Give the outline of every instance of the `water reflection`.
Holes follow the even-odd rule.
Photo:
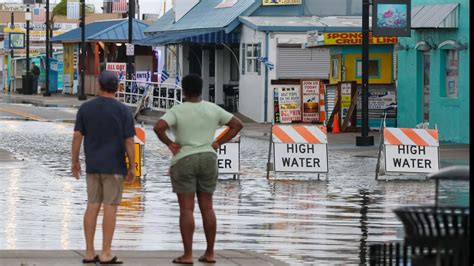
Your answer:
[[[318,265],[337,264],[363,264],[367,262],[367,246],[372,242],[398,239],[403,235],[402,226],[391,210],[399,205],[434,204],[434,182],[418,177],[414,179],[406,176],[395,177],[389,182],[374,180],[373,171],[375,163],[375,158],[354,158],[342,152],[331,151],[329,155],[331,173],[317,182],[315,174],[272,174],[272,180],[267,180],[265,171],[268,143],[261,140],[242,138],[242,174],[240,180],[233,180],[231,176],[226,176],[219,182],[215,198],[215,207],[218,219],[217,249],[245,249],[264,253],[293,264],[302,263],[313,263]],[[83,249],[82,218],[86,202],[85,179],[76,181],[69,175],[70,149],[72,124],[7,121],[0,121],[0,148],[9,150],[25,162],[0,165],[0,214],[0,249]],[[159,250],[181,250],[178,220],[179,208],[167,174],[170,153],[153,135],[151,129],[146,129],[148,136],[145,154],[147,177],[125,186],[123,200],[120,208],[114,246],[120,249]],[[469,204],[469,188],[463,182],[440,182],[441,204]],[[196,221],[195,249],[205,249],[205,241],[199,209],[196,207]],[[100,247],[101,233],[98,233],[96,243]],[[98,229],[102,223],[99,217]]]

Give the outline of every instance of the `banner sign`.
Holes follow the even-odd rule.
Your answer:
[[[319,121],[319,99],[320,81],[316,80],[304,80],[301,82],[302,94],[302,106],[303,104],[302,121],[305,123],[309,123]]]
[[[362,32],[339,32],[337,33],[324,33],[324,45],[362,45]],[[375,37],[369,32],[369,44],[398,44],[398,37]]]
[[[287,5],[301,5],[303,1],[304,0],[262,0],[262,5],[265,6],[270,6]]]
[[[106,70],[112,71],[116,73],[118,75],[119,79],[120,80],[121,80],[125,79],[126,71],[126,63],[107,63],[106,66]]]
[[[372,6],[373,6],[372,15],[372,28],[373,36],[390,36],[407,37],[411,36],[411,0],[374,0]]]
[[[386,172],[397,172],[420,173],[431,173],[439,171],[439,150],[438,131],[430,129],[391,128],[385,128],[383,132],[384,134],[385,156],[385,166]]]
[[[290,123],[302,120],[301,109],[301,98],[300,94],[301,86],[299,85],[275,85],[275,87],[278,91],[279,113],[280,123]]]
[[[46,27],[44,23],[30,23],[30,42],[44,42],[46,39]],[[55,23],[53,24],[50,25],[53,27],[53,37],[62,34],[78,27],[76,23]],[[5,26],[3,30],[5,32],[15,32],[26,33],[26,23],[15,23],[13,30],[9,25],[4,24]]]

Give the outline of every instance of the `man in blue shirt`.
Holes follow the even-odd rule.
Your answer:
[[[88,203],[84,218],[84,229],[86,241],[86,252],[82,263],[123,264],[117,257],[112,255],[111,244],[115,228],[117,208],[122,198],[124,176],[127,182],[132,182],[135,177],[135,169],[133,165],[127,170],[125,159],[125,152],[130,162],[134,162],[134,138],[135,132],[133,115],[127,106],[115,100],[115,93],[118,88],[119,81],[117,75],[110,71],[104,71],[99,75],[100,93],[98,98],[85,103],[81,106],[77,113],[72,146],[72,161],[71,172],[76,179],[80,178],[81,168],[79,160],[79,154],[83,137],[86,168],[86,175]],[[104,208],[103,223],[103,243],[101,256],[95,255],[94,242],[94,237],[98,214],[102,204]]]

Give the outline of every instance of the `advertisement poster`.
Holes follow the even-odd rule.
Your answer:
[[[280,123],[290,123],[302,120],[301,109],[301,97],[300,92],[301,88],[300,85],[278,85],[278,95],[279,105],[280,119]]]
[[[341,98],[341,110],[340,110],[342,115],[341,118],[341,123],[342,123],[347,115],[348,112],[351,104],[352,86],[352,84],[350,83],[342,83],[340,84]]]
[[[303,122],[308,123],[315,122],[319,121],[319,92],[320,82],[316,80],[306,80],[302,82],[302,99],[303,109],[302,118]]]
[[[106,66],[106,70],[116,72],[119,78],[119,80],[123,80],[125,79],[126,71],[126,63],[107,63]]]

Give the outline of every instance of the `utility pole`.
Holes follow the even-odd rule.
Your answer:
[[[26,27],[26,71],[25,80],[23,83],[22,89],[24,92],[24,94],[31,94],[33,93],[32,89],[32,79],[30,71],[30,56],[29,52],[30,44],[30,21],[32,18],[29,5],[28,3],[25,15]]]
[[[368,102],[369,78],[368,74],[369,68],[369,12],[370,4],[369,0],[363,0],[362,3],[362,68],[362,135],[356,137],[356,146],[374,146],[374,140],[373,136],[368,136],[369,131],[368,120]]]
[[[135,14],[135,0],[129,0],[128,21],[128,45],[132,45],[133,39],[133,21]],[[128,80],[132,80],[132,73],[133,73],[132,69],[134,56],[132,55],[127,55],[127,78]]]
[[[85,33],[85,15],[86,17],[85,8],[85,0],[80,0],[80,5],[81,19],[80,23],[81,31],[81,39],[80,60],[80,84],[79,89],[78,98],[80,101],[85,100],[88,98],[85,94],[85,56],[86,52]]]
[[[43,95],[44,97],[48,97],[52,95],[51,94],[49,90],[50,77],[49,75],[50,61],[49,56],[50,58],[50,45],[49,36],[50,32],[49,13],[49,4],[50,0],[46,0],[46,20],[45,24],[46,28],[46,71],[45,76],[46,90],[44,94]]]
[[[13,29],[15,28],[14,23],[14,12],[11,12],[11,22],[10,29],[14,30]],[[10,79],[9,89],[10,93],[12,90],[12,84],[11,79],[12,81],[11,76],[12,70],[10,70],[10,74],[9,81]],[[9,49],[11,50],[11,54],[10,65],[12,65],[12,63],[11,63],[14,57],[14,49]]]

